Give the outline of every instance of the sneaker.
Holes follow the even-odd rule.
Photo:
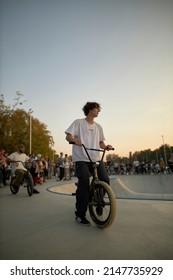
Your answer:
[[[40,192],[38,190],[34,189],[33,188],[33,193],[38,194]]]
[[[81,217],[83,218],[76,216],[76,219],[75,219],[77,223],[82,224],[80,225],[90,226],[90,222],[85,218],[87,217]]]

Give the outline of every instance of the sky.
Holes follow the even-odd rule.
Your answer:
[[[55,142],[54,148],[57,153],[63,152],[71,155],[71,147],[65,139],[65,131],[74,119],[85,118],[82,109],[86,102],[95,101],[99,103],[102,109],[96,121],[102,125],[107,144],[111,144],[115,149],[114,153],[120,156],[128,156],[130,152],[141,151],[149,148],[153,150],[165,143],[173,146],[173,0],[168,0],[29,0],[0,0],[0,94],[4,95],[5,105],[13,105],[17,90],[24,94],[22,108],[27,111],[31,108],[33,112],[33,117],[46,124]]]

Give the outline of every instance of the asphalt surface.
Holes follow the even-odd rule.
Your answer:
[[[173,175],[135,175],[127,176],[126,175],[111,178],[111,185],[118,198],[116,199],[117,211],[115,220],[111,227],[103,230],[96,227],[92,222],[90,227],[83,226],[76,223],[74,219],[74,213],[75,197],[70,194],[76,190],[74,183],[75,179],[67,182],[57,182],[55,178],[49,180],[45,183],[36,187],[41,193],[29,197],[25,188],[21,187],[19,193],[15,195],[11,194],[9,187],[0,189],[0,259],[5,260],[112,260],[173,260]],[[86,217],[90,219],[88,212]]]

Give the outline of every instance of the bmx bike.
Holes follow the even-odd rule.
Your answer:
[[[19,190],[20,186],[21,185],[22,185],[27,188],[28,195],[32,197],[34,184],[32,176],[29,170],[29,167],[28,162],[16,161],[17,162],[21,162],[26,169],[26,171],[23,175],[22,180],[19,186],[14,185],[15,177],[14,175],[11,179],[10,185],[10,189],[12,193],[13,194],[17,194]]]
[[[116,204],[115,195],[110,185],[103,181],[99,180],[98,175],[97,168],[100,163],[103,162],[104,157],[107,149],[101,150],[96,149],[86,148],[84,144],[81,145],[84,149],[87,155],[89,160],[92,164],[93,170],[90,182],[89,189],[88,207],[91,219],[95,223],[97,227],[101,229],[109,227],[113,223],[116,213]],[[103,153],[100,161],[98,162],[93,162],[87,150],[98,151]],[[70,144],[75,144],[74,142],[70,142]]]

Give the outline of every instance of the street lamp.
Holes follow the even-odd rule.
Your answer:
[[[165,163],[167,167],[167,162],[166,153],[164,141],[164,135],[162,135],[163,144],[164,152]]]
[[[30,126],[29,141],[29,154],[31,154],[32,150],[32,114],[33,112],[31,108],[30,108],[28,113],[29,113]]]

